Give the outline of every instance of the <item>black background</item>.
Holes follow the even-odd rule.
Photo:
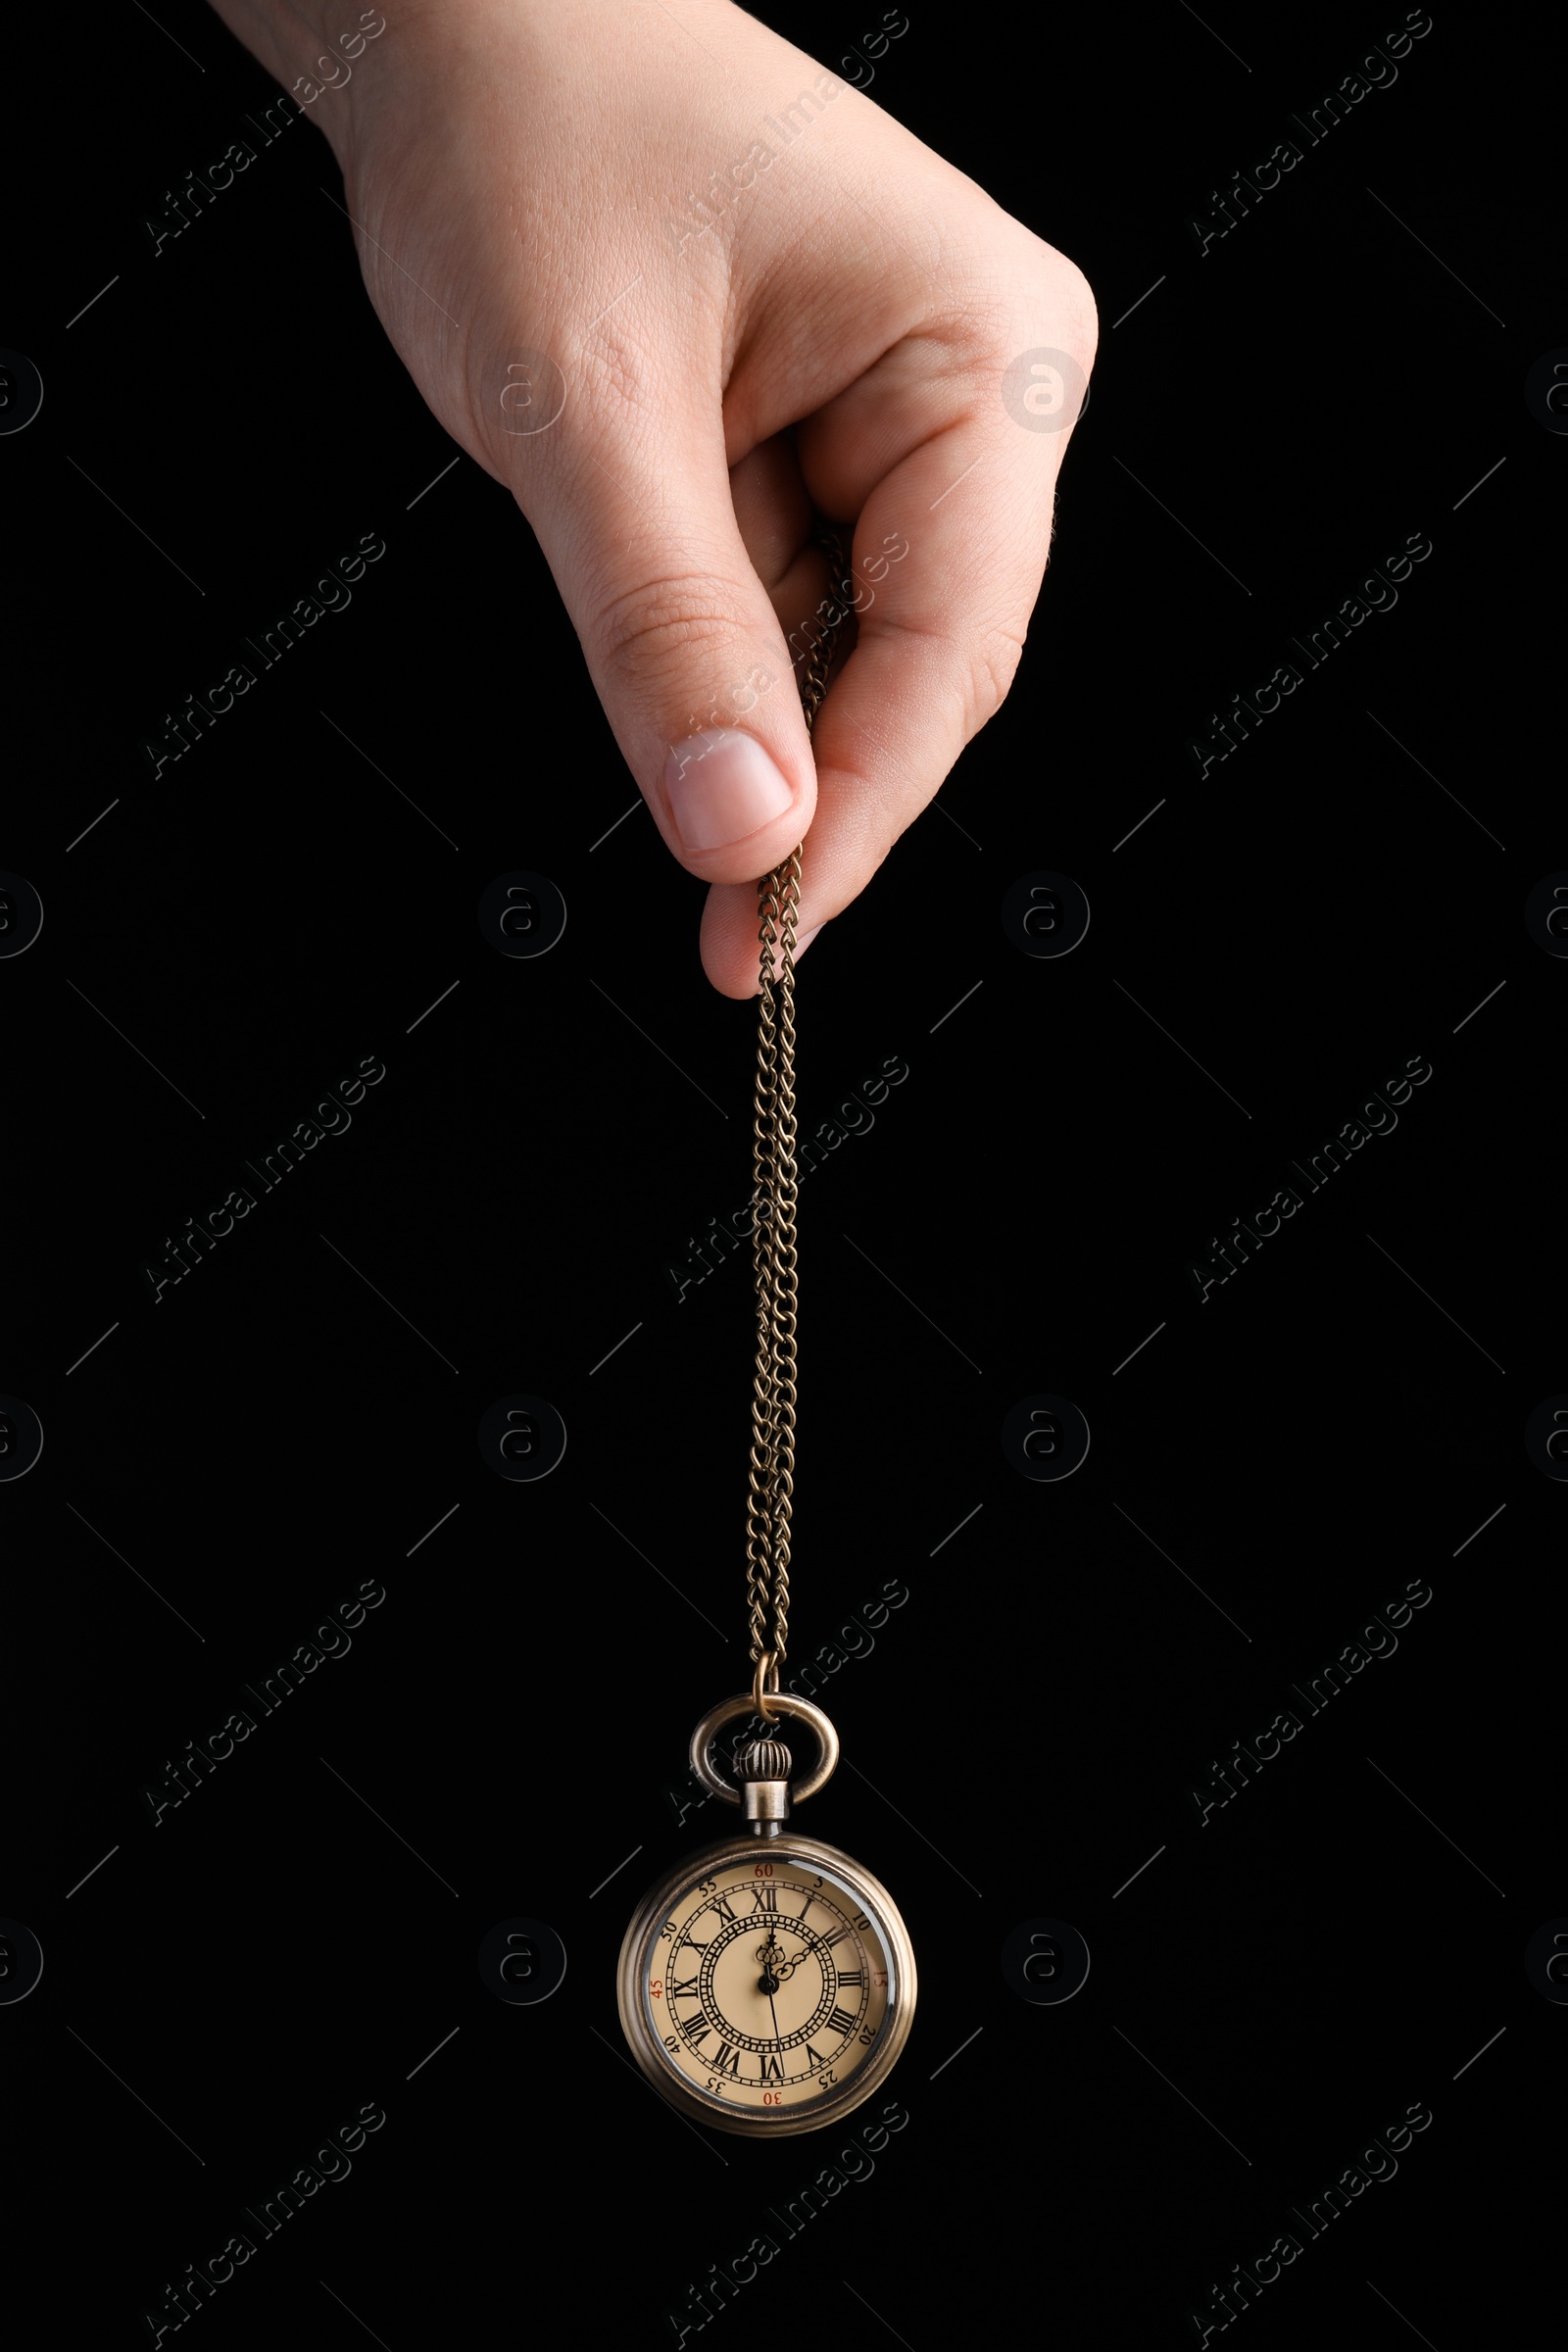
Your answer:
[[[721,2340],[781,2322],[930,2348],[1007,2315],[1067,2344],[1195,2342],[1189,2314],[1414,2101],[1434,2124],[1244,2316],[1247,2340],[1489,2341],[1542,2284],[1565,2017],[1526,1984],[1525,1939],[1568,1904],[1544,1810],[1556,1781],[1562,1494],[1525,1456],[1526,1414],[1567,1384],[1552,1234],[1564,970],[1526,937],[1526,892],[1566,858],[1544,747],[1562,592],[1534,556],[1568,452],[1526,409],[1526,371],[1568,336],[1546,259],[1548,20],[1451,12],[1251,216],[1200,257],[1187,220],[1402,16],[1101,11],[986,18],[914,5],[869,94],[1086,269],[1102,313],[1093,401],[1065,465],[1052,570],[1011,700],[801,975],[802,1104],[811,1127],[891,1056],[909,1074],[803,1189],[803,1383],[793,1638],[802,1662],[893,1578],[909,1598],[824,1690],[850,1764],[801,1825],[862,1857],[902,1903],[921,1964],[920,2014],[893,2082],[907,2125],[711,2328]],[[701,894],[635,802],[545,565],[506,493],[452,451],[364,299],[329,151],[301,123],[156,262],[140,222],[274,93],[214,17],[169,0],[76,23],[13,91],[8,342],[42,370],[43,412],[0,456],[12,485],[9,866],[43,894],[42,937],[3,973],[11,1254],[0,1384],[42,1415],[44,1456],[4,1497],[10,1799],[0,1907],[42,1939],[42,1984],[1,2017],[14,2185],[37,2199],[12,2277],[54,2339],[116,2343],[366,2100],[388,2123],[190,2324],[216,2342],[674,2341],[665,2317],[852,2137],[760,2147],[687,2131],[625,2067],[612,1995],[619,1934],[642,1886],[729,1825],[674,1806],[691,1723],[745,1676],[740,1521],[751,1343],[749,1271],[733,1260],[675,1300],[691,1238],[746,1200],[753,1013],[710,990],[695,954]],[[387,1595],[332,1663],[155,1831],[137,1792],[366,1578]],[[306,644],[155,783],[140,743],[366,532],[387,552]],[[140,1268],[365,1055],[387,1071],[333,1139],[155,1307]],[[1434,1067],[1398,1120],[1202,1305],[1185,1269],[1413,1055]],[[1186,744],[1413,533],[1433,542],[1398,596],[1203,781]],[[1200,1823],[1189,1790],[1414,1578],[1434,1598],[1235,1803]],[[523,1913],[560,1932],[568,1975],[542,2007],[503,2007],[476,1974],[485,1930]],[[514,867],[554,879],[570,918],[549,956],[505,961],[479,936],[479,892]],[[479,1415],[513,1391],[551,1400],[569,1445],[544,1483],[504,1485],[478,1457]],[[1070,1482],[1028,1484],[1002,1455],[1004,1413],[1038,1391],[1072,1398],[1094,1439]],[[1077,879],[1094,919],[1067,959],[1027,959],[1003,935],[1003,894],[1036,867]],[[1026,2006],[1001,1976],[1007,1933],[1048,1914],[1087,1936],[1092,1974],[1067,2006]],[[840,7],[757,12],[832,67],[861,27]]]

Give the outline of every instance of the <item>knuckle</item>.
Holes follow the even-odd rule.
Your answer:
[[[907,639],[930,662],[928,688],[956,738],[956,746],[970,742],[1001,708],[1016,677],[1026,637],[1026,626],[1000,618],[983,618],[962,632],[922,624],[912,628],[888,617],[884,631]]]
[[[1067,261],[1067,254],[1059,254],[1051,246],[1051,293],[1061,318],[1066,347],[1087,372],[1101,344],[1101,317],[1088,279],[1075,261]]]
[[[733,646],[737,631],[730,583],[710,574],[685,572],[646,579],[605,593],[595,604],[591,616],[592,636],[606,661],[652,680],[689,671],[693,658]]]
[[[1099,342],[1099,317],[1093,290],[1083,270],[1068,257],[1030,231],[1023,230],[1019,261],[1022,291],[1029,316],[1048,324],[1051,336],[1079,362],[1087,373],[1093,362]]]
[[[966,732],[971,739],[1003,705],[1015,679],[1023,652],[1024,631],[1000,621],[981,625],[972,642]]]
[[[647,337],[632,330],[616,313],[604,320],[595,333],[595,371],[579,405],[579,422],[595,436],[608,428],[619,435],[642,430],[658,414],[662,372],[657,353],[651,348]]]
[[[1076,351],[1086,364],[1093,359],[1098,346],[1099,322],[1096,301],[1087,276],[1077,265],[1053,250],[1055,299],[1061,307],[1068,329],[1076,338]]]

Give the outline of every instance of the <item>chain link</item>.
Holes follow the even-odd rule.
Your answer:
[[[748,1593],[751,1650],[759,1689],[776,1690],[787,1643],[797,1388],[797,1133],[795,1103],[794,955],[802,874],[801,845],[759,884],[760,983],[754,1120],[754,1274],[757,1301],[757,1342],[747,1520]],[[846,562],[837,534],[823,529],[816,539],[829,561],[832,595],[828,617],[811,642],[800,684],[808,733],[820,711],[853,608],[842,592]]]

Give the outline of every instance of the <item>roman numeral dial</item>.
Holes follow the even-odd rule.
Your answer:
[[[874,2052],[886,2026],[893,1970],[887,1935],[858,1894],[812,1859],[792,1858],[787,1839],[779,1838],[761,1854],[752,1845],[742,1860],[726,1859],[670,1901],[649,1955],[643,1995],[647,2022],[668,2068],[707,2102],[762,2118],[812,2106],[851,2082]]]

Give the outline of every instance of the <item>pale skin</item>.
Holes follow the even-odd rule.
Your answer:
[[[1095,303],[1081,270],[864,97],[725,0],[394,0],[363,12],[347,0],[214,0],[224,21],[314,119],[335,151],[370,301],[430,410],[460,447],[512,492],[545,555],[619,749],[673,858],[710,886],[701,923],[701,960],[715,988],[742,999],[758,989],[757,880],[805,840],[802,939],[848,909],[1008,692],[1046,570],[1059,470],[1077,403],[1070,390],[1060,428],[1024,429],[1004,396],[1011,363],[1039,349],[1064,355],[1085,381],[1098,343]],[[788,638],[816,610],[828,572],[810,538],[812,512],[837,523],[862,592],[856,645],[808,737]],[[611,801],[578,746],[566,682],[541,677],[522,653],[515,681],[517,766],[605,809]]]

